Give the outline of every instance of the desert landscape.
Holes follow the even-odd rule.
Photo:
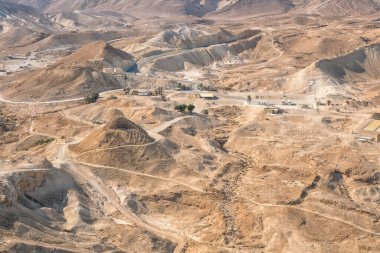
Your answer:
[[[90,252],[234,253],[269,252],[380,252],[380,1],[376,0],[38,0],[0,0],[0,252],[18,253],[31,252],[53,253]]]

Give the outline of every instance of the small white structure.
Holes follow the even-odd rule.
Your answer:
[[[365,136],[359,136],[358,138],[357,136],[357,141],[362,142],[373,142],[374,140],[374,138],[373,137]]]
[[[197,95],[199,96],[199,98],[203,99],[207,99],[209,100],[218,98],[213,94],[211,93],[201,93]]]
[[[122,68],[116,67],[118,68],[103,68],[103,73],[110,74],[123,74],[124,72]]]

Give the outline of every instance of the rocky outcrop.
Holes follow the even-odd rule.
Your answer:
[[[234,43],[228,44],[221,44],[208,47],[204,48],[200,48],[188,51],[171,56],[162,57],[154,61],[152,67],[159,70],[170,71],[180,71],[185,69],[185,63],[189,63],[193,65],[201,67],[210,65],[215,62],[218,62],[226,60],[230,60],[237,56],[244,51],[254,49],[261,38],[261,36],[257,36],[246,40],[242,40]]]

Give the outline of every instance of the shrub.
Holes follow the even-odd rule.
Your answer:
[[[206,115],[210,114],[209,113],[207,109],[204,109],[204,111],[203,109],[201,113]]]
[[[108,97],[108,100],[116,100],[118,97],[114,95],[112,95]]]
[[[187,110],[188,110],[191,115],[192,113],[195,108],[196,107],[192,104],[190,104],[187,106]]]
[[[175,110],[182,112],[183,112],[187,109],[187,105],[183,104],[179,105],[177,105],[175,106]]]

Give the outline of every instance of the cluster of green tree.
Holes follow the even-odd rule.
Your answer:
[[[174,109],[181,112],[185,112],[187,110],[191,115],[192,113],[195,108],[195,106],[191,104],[187,105],[186,104],[182,104],[180,105],[176,105]]]

